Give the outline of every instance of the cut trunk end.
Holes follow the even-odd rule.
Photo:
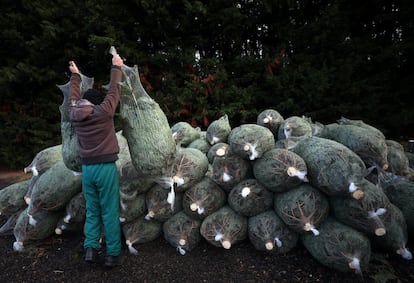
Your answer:
[[[364,194],[365,193],[361,190],[357,190],[352,193],[352,197],[357,200],[361,200],[359,199],[363,198]]]
[[[375,231],[375,235],[378,236],[382,236],[386,234],[386,229],[381,227],[382,228],[376,228]]]
[[[225,155],[225,153],[226,153],[224,148],[220,148],[216,150],[216,156],[217,156],[221,157]]]
[[[274,246],[272,242],[267,242],[265,245],[266,250],[270,251],[273,250]]]
[[[297,172],[296,168],[292,167],[289,167],[287,170],[287,172],[288,176],[292,177],[297,175]]]
[[[193,211],[193,212],[197,210],[198,209],[198,205],[196,203],[192,203],[190,206],[191,211]]]
[[[227,240],[223,240],[225,241],[222,241],[222,244],[223,248],[228,249],[232,248],[231,247],[231,242]]]

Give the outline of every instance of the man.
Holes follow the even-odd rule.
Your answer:
[[[111,78],[109,88],[106,96],[95,89],[86,90],[82,99],[80,90],[81,78],[78,68],[73,61],[69,61],[69,68],[72,74],[70,80],[70,100],[71,104],[70,119],[77,135],[79,152],[82,162],[82,182],[86,203],[85,239],[84,244],[86,262],[96,262],[98,251],[100,247],[101,229],[103,224],[106,248],[105,266],[112,267],[119,265],[121,250],[121,228],[119,218],[119,205],[120,201],[119,190],[119,177],[115,162],[118,158],[119,149],[114,124],[114,116],[119,100],[119,91],[118,84],[122,78],[121,68],[123,61],[118,54],[112,57],[112,65],[110,74]]]

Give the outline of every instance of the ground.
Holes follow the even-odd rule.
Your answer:
[[[414,270],[413,261],[407,261],[396,255],[374,250],[369,268],[362,276],[351,273],[342,273],[319,263],[300,245],[285,255],[277,255],[258,251],[247,241],[235,245],[229,250],[215,247],[203,240],[196,248],[185,255],[181,255],[161,237],[156,240],[146,244],[135,246],[139,251],[138,255],[129,254],[128,248],[124,246],[121,266],[111,269],[104,268],[101,262],[94,264],[88,264],[83,261],[82,234],[68,234],[64,235],[55,235],[41,241],[26,245],[24,252],[13,252],[14,235],[0,235],[0,282],[145,282],[218,282],[346,282],[414,282]],[[0,189],[24,177],[21,172],[9,171],[2,171],[0,175]],[[0,225],[6,221],[5,217],[0,216]],[[99,254],[102,262],[104,254]]]

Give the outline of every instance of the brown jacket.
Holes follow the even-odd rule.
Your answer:
[[[81,81],[79,74],[72,74],[70,81],[70,101],[75,103],[71,104],[70,117],[73,126],[77,135],[79,152],[83,164],[93,164],[113,162],[118,159],[119,147],[115,132],[114,121],[114,116],[119,100],[119,89],[118,84],[122,78],[122,73],[119,67],[112,65],[111,72],[111,79],[108,91],[103,102],[99,105],[95,105],[85,99],[81,99],[80,87]]]

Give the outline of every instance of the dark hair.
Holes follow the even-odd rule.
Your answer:
[[[86,91],[83,96],[83,99],[86,99],[95,105],[98,105],[102,103],[105,97],[103,93],[96,89],[92,88]]]

